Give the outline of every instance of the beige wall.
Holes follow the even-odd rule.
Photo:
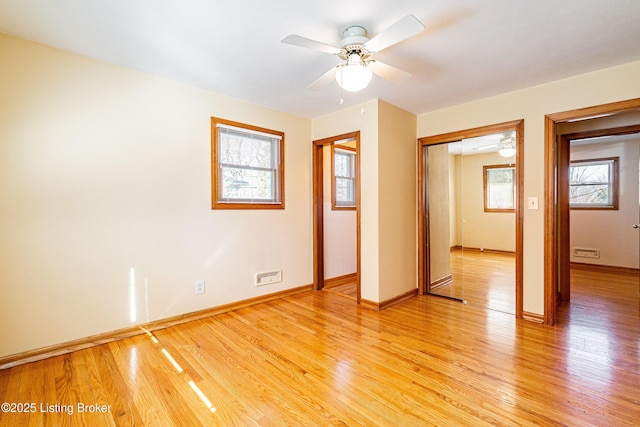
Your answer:
[[[507,164],[510,159],[505,159],[497,153],[487,153],[474,155],[456,156],[456,180],[458,187],[455,195],[456,203],[456,245],[468,248],[487,249],[514,252],[516,244],[516,232],[515,213],[495,212],[484,212],[484,190],[483,165],[500,165]]]
[[[143,73],[0,34],[0,118],[0,292],[0,356],[7,355],[303,285],[312,282],[311,140],[361,130],[362,298],[380,302],[416,288],[416,175],[415,168],[416,138],[517,119],[525,118],[525,196],[539,196],[541,210],[524,212],[524,311],[542,314],[543,300],[544,178],[543,173],[543,114],[640,97],[640,61],[437,111],[415,116],[376,99],[311,121]],[[286,133],[285,211],[211,211],[210,206],[210,116],[216,116],[282,131]],[[282,268],[284,282],[259,288],[253,286],[255,272]],[[194,296],[194,280],[206,280],[206,295]],[[132,321],[130,287],[134,287],[136,319]]]
[[[373,100],[313,120],[313,140],[321,139],[360,130],[361,182],[361,297],[374,302],[381,302],[417,288],[416,275],[416,128],[415,115],[378,100]]]
[[[379,277],[377,263],[379,243],[378,238],[378,211],[377,207],[378,199],[378,171],[377,167],[378,159],[377,141],[378,137],[378,100],[372,100],[359,105],[314,119],[312,123],[312,140],[318,140],[356,131],[360,131],[360,149],[361,207],[361,297],[366,300],[377,301]]]
[[[428,152],[427,161],[427,180],[429,201],[428,206],[428,223],[429,255],[428,266],[431,284],[451,276],[451,230],[455,228],[455,224],[451,225],[451,209],[455,210],[455,204],[450,202],[451,197],[456,195],[452,191],[451,178],[455,178],[450,169],[451,164],[447,144],[440,144],[427,147]]]
[[[418,138],[519,119],[525,119],[524,142],[524,198],[535,196],[539,198],[539,210],[524,210],[524,230],[523,307],[526,312],[543,314],[544,303],[544,115],[553,113],[640,97],[640,61],[581,75],[448,108],[419,115],[417,129]]]
[[[0,34],[0,118],[0,322],[0,356],[7,355],[282,290],[312,283],[311,166],[311,121],[135,71]],[[285,132],[285,210],[255,211],[210,210],[210,119],[212,115]],[[254,273],[282,268],[284,282],[255,288]],[[130,282],[135,283],[136,319],[131,322]],[[206,280],[206,294],[194,296],[194,280]]]
[[[458,222],[456,193],[457,195],[457,175],[458,175],[456,163],[456,156],[452,155],[449,155],[449,214],[450,236],[449,246],[452,247],[456,246],[458,241],[458,231],[457,222]]]
[[[378,164],[379,172],[379,226],[378,230],[380,242],[379,266],[380,270],[380,288],[378,301],[385,301],[417,288],[417,157],[416,116],[390,104],[380,101],[379,106],[379,159]]]

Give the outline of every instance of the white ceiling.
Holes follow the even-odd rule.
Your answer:
[[[504,136],[503,132],[494,134],[486,135],[480,137],[468,138],[458,141],[448,143],[448,150],[449,154],[476,155],[497,152],[499,148],[498,145],[500,141]]]
[[[321,0],[187,0],[0,0],[0,31],[109,62],[123,65],[301,116],[313,118],[373,98],[379,98],[417,114],[640,59],[640,0]],[[309,91],[307,86],[339,61],[337,57],[279,42],[286,35],[295,34],[339,47],[342,30],[352,24],[362,25],[374,36],[410,12],[427,27],[423,33],[379,53],[375,58],[412,73],[413,77],[399,87],[375,77],[364,93],[342,93],[335,82],[321,91]]]

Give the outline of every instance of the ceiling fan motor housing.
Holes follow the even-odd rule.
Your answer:
[[[350,26],[343,31],[343,38],[341,42],[341,46],[344,52],[339,55],[342,59],[346,59],[353,53],[357,53],[362,56],[368,53],[364,47],[363,44],[369,41],[366,29],[361,26]]]

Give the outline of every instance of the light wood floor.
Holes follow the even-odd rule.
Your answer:
[[[432,293],[455,298],[463,300],[468,304],[508,313],[515,314],[515,254],[507,253],[462,249],[452,249],[450,261],[452,276],[452,280],[449,284],[437,287]]]
[[[323,291],[334,293],[349,297],[354,300],[357,298],[357,283],[355,279],[353,281],[334,286],[328,287],[323,288]]]
[[[640,317],[637,290],[624,276],[604,275],[593,281],[575,280],[572,305],[560,308],[560,323],[553,327],[516,320],[512,315],[431,296],[416,297],[378,313],[356,306],[351,299],[327,292],[308,292],[197,321],[62,356],[0,371],[0,402],[35,403],[37,411],[30,414],[0,413],[0,426],[122,425],[171,426],[313,425],[318,426],[530,425],[611,426],[637,425],[640,418]],[[111,405],[107,413],[78,412],[77,403]],[[42,412],[41,405],[70,405],[74,414]],[[596,294],[617,295],[605,303]],[[171,355],[181,372],[165,355]]]

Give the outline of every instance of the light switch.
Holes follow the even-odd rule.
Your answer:
[[[533,210],[537,210],[538,208],[538,197],[528,197],[528,209]]]

